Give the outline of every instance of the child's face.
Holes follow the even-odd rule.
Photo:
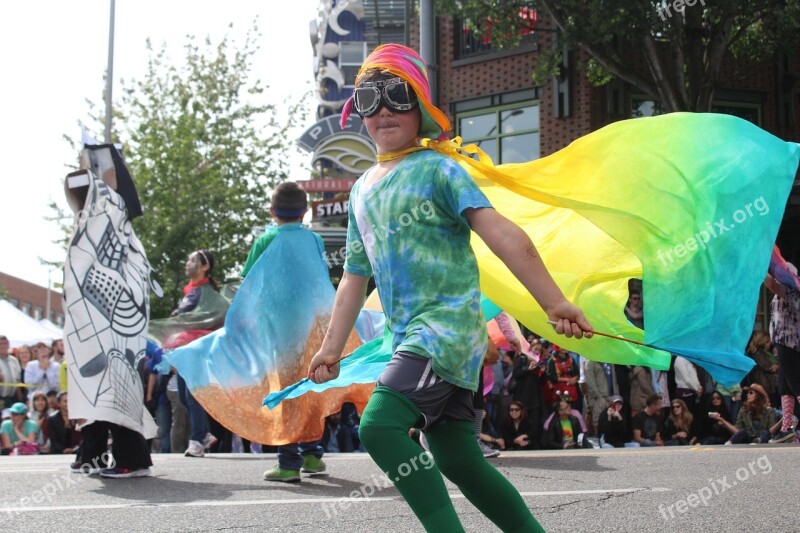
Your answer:
[[[378,149],[378,154],[382,154],[396,151],[415,146],[420,123],[420,112],[418,107],[408,112],[395,112],[383,105],[377,113],[369,117],[365,117],[363,121],[370,136],[376,144]]]

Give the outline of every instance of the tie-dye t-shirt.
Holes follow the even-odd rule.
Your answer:
[[[492,208],[491,204],[466,171],[453,160],[434,151],[421,151],[410,154],[381,180],[369,186],[364,183],[366,174],[357,181],[351,193],[345,271],[365,277],[374,275],[379,295],[393,339],[393,351],[407,351],[432,359],[434,371],[443,379],[460,387],[476,390],[482,357],[486,353],[488,336],[481,308],[477,262],[470,246],[470,228],[463,212],[469,208]]]

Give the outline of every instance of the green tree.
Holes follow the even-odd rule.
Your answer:
[[[437,2],[440,12],[468,19],[474,31],[489,35],[494,46],[501,48],[517,46],[525,30],[530,28],[529,9],[537,9],[540,15],[539,26],[559,29],[559,40],[568,47],[581,47],[593,58],[586,67],[591,82],[599,85],[616,78],[624,81],[657,102],[667,111],[711,111],[723,62],[728,53],[739,59],[753,61],[777,60],[782,53],[795,53],[800,44],[800,0],[573,0],[506,0],[494,2],[479,0],[444,0]],[[547,75],[555,75],[559,67],[558,52],[541,50],[539,64],[533,74],[534,80],[541,83]],[[793,83],[791,76],[785,83]]]
[[[268,198],[272,188],[288,178],[289,170],[290,130],[305,119],[303,103],[308,94],[295,104],[254,103],[265,92],[260,80],[251,80],[250,70],[258,36],[254,27],[243,46],[234,50],[227,38],[215,46],[207,38],[201,47],[190,36],[185,47],[186,59],[182,66],[174,66],[168,61],[166,48],[155,53],[148,41],[150,56],[144,79],[124,88],[122,102],[115,110],[116,135],[124,144],[125,158],[135,182],[145,215],[133,221],[135,232],[143,244],[157,280],[165,290],[164,298],[153,298],[151,317],[163,317],[176,307],[185,283],[184,265],[189,253],[198,249],[208,249],[216,255],[215,277],[219,280],[235,275],[247,255],[255,228],[262,226],[268,218]],[[288,117],[281,122],[279,112],[286,109]]]

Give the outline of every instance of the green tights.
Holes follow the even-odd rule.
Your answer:
[[[504,532],[544,532],[530,512],[516,488],[498,471],[487,462],[479,449],[474,432],[474,424],[470,421],[445,420],[425,433],[435,462],[409,437],[408,430],[419,422],[422,414],[409,399],[388,387],[376,387],[362,417],[359,428],[360,439],[375,462],[387,475],[410,506],[428,532],[464,532],[448,493],[441,474],[457,485],[466,498]]]

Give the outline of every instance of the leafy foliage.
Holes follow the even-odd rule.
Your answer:
[[[135,182],[145,214],[133,222],[137,235],[144,245],[156,279],[164,289],[165,297],[152,300],[151,316],[155,318],[168,315],[182,296],[181,289],[186,282],[184,267],[188,255],[196,249],[209,249],[215,256],[214,277],[219,280],[236,275],[247,256],[254,229],[263,225],[268,218],[268,199],[272,188],[288,178],[290,141],[288,134],[295,124],[305,119],[302,101],[294,104],[253,103],[266,93],[259,80],[251,81],[249,73],[258,35],[254,27],[242,48],[233,49],[226,36],[216,47],[207,39],[201,47],[190,36],[185,47],[185,65],[172,66],[164,47],[156,53],[148,43],[151,56],[144,79],[125,88],[122,103],[116,110],[117,137],[125,142],[125,158]],[[286,109],[288,117],[283,124],[279,119],[279,111]]]

